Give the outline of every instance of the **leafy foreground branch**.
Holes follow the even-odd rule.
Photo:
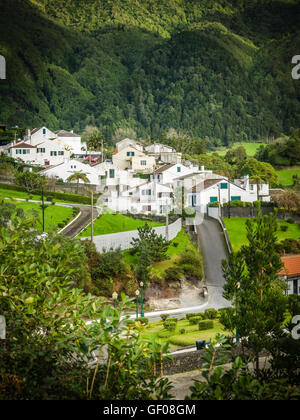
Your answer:
[[[248,365],[243,362],[241,357],[236,357],[231,365],[225,365],[228,360],[228,355],[230,346],[226,343],[227,339],[223,336],[219,335],[209,345],[203,357],[205,362],[203,366],[204,370],[202,374],[204,381],[195,381],[193,386],[190,389],[191,395],[185,399],[194,400],[294,400],[299,400],[300,394],[296,388],[289,385],[287,379],[260,380],[256,377],[255,372],[250,371]]]
[[[134,331],[120,315],[131,306],[131,301],[123,294],[119,312],[102,300],[84,292],[79,288],[77,279],[82,277],[82,267],[76,258],[78,249],[76,241],[69,247],[67,256],[62,252],[60,243],[52,238],[37,238],[30,221],[20,222],[0,231],[0,313],[6,317],[6,340],[0,340],[0,399],[169,399],[171,387],[167,379],[163,379],[153,375],[155,363],[159,361],[162,353],[167,351],[166,347],[162,348],[157,344],[138,343],[138,329]],[[88,319],[97,319],[92,323],[87,323]]]

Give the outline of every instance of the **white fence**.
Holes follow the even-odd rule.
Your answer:
[[[104,248],[105,249],[114,249],[121,248],[121,250],[124,250],[132,248],[131,242],[133,238],[138,238],[138,231],[136,230],[134,231],[129,231],[103,235],[94,237],[94,242],[96,246],[98,252],[102,252]],[[182,228],[182,220],[181,218],[168,226],[168,239],[171,240],[175,238]],[[155,232],[159,235],[161,235],[166,238],[166,226],[154,227]],[[83,240],[87,238],[81,238]]]

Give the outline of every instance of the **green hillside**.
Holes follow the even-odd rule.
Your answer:
[[[299,18],[299,1],[277,0],[250,1],[170,0],[0,0],[0,53],[7,58],[7,81],[0,81],[0,123],[34,127],[45,123],[51,129],[66,128],[81,132],[87,124],[98,126],[109,141],[118,128],[132,128],[139,138],[162,139],[171,128],[198,139],[206,139],[209,147],[287,134],[300,125],[299,105],[300,83],[291,78],[291,58],[298,53],[300,43]]]

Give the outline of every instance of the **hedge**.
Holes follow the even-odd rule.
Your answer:
[[[201,316],[196,316],[189,318],[189,324],[191,325],[195,325],[199,323],[199,321],[203,320],[203,317]]]
[[[198,327],[200,331],[207,330],[214,328],[214,321],[212,320],[204,320],[199,322]]]

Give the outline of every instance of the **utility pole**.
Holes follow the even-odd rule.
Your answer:
[[[166,204],[166,240],[169,241],[169,213],[168,204]]]
[[[231,210],[230,203],[231,199],[230,194],[230,182],[228,179],[228,218],[232,217],[231,216]]]
[[[103,154],[104,152],[104,146],[103,142],[104,144],[103,138],[102,136],[101,143],[101,161],[103,164],[104,158]]]
[[[42,186],[41,196],[42,200],[42,209],[43,225],[43,233],[45,233],[45,213],[44,198],[44,191]]]
[[[93,190],[91,190],[91,240],[93,243],[93,224],[94,212],[93,197],[94,193],[93,195]]]

